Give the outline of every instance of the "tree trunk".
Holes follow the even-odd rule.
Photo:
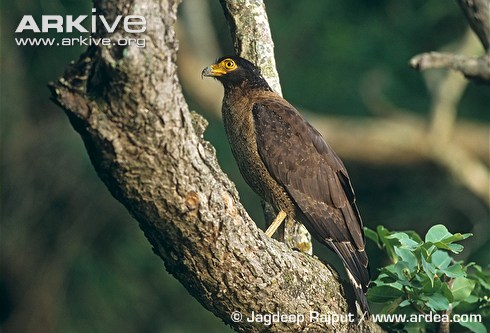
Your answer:
[[[380,328],[370,321],[348,322],[349,308],[336,273],[312,256],[291,250],[285,245],[267,237],[248,216],[240,203],[236,189],[218,165],[213,147],[201,137],[207,123],[200,115],[190,113],[183,97],[176,71],[177,42],[173,28],[179,0],[141,0],[123,1],[107,0],[94,2],[98,13],[111,20],[117,15],[140,15],[146,18],[148,30],[142,35],[128,34],[121,29],[112,34],[105,34],[100,30],[98,37],[105,37],[115,41],[125,38],[145,38],[147,47],[125,46],[91,46],[76,63],[70,65],[61,79],[50,85],[53,100],[63,108],[76,131],[81,135],[96,171],[116,199],[122,203],[139,223],[154,250],[163,260],[168,271],[176,277],[201,304],[236,330],[243,332],[317,332],[321,331],[342,332],[381,332]],[[275,322],[270,325],[245,320],[253,314],[288,314],[293,323]],[[310,320],[310,314],[322,314],[324,319],[345,319],[338,322],[325,322]]]

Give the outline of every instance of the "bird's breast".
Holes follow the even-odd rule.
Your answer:
[[[231,148],[232,152],[242,175],[249,186],[260,196],[265,200],[269,202],[273,201],[269,189],[274,181],[267,170],[259,155],[257,147],[256,134],[252,112],[253,104],[252,100],[242,97],[237,97],[228,100],[224,98],[222,112],[225,129]]]
[[[252,104],[245,100],[240,100],[231,103],[224,101],[222,111],[225,130],[234,156],[241,172],[246,180],[256,183],[258,181],[251,176],[255,170],[259,170],[261,161],[257,149],[256,137],[255,132],[252,113]]]
[[[233,154],[243,177],[247,183],[260,197],[274,206],[277,210],[282,209],[292,218],[295,214],[295,208],[289,196],[281,185],[272,177],[259,154],[257,144],[256,130],[252,111],[254,100],[242,97],[238,97],[229,99],[224,98],[222,112],[225,129],[231,148]]]

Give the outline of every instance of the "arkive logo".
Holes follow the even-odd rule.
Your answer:
[[[52,31],[70,33],[76,31],[83,33],[89,32],[87,28],[82,25],[89,15],[82,15],[75,17],[72,15],[67,15],[64,17],[61,15],[42,15],[41,20],[41,29],[32,15],[24,15],[15,31],[17,33],[21,33],[27,31],[31,31],[35,33],[46,33]],[[145,17],[138,15],[126,15],[128,16],[117,15],[113,22],[108,21],[104,15],[95,15],[93,14],[90,20],[90,32],[94,33],[96,32],[97,21],[100,21],[108,33],[113,33],[121,22],[122,21],[124,31],[128,33],[141,33],[146,31],[146,21]],[[92,7],[92,12],[96,14],[96,9]]]
[[[91,33],[93,36],[62,37],[16,37],[15,41],[18,46],[88,46],[93,45],[110,47],[111,45],[145,47],[146,41],[143,35],[136,39],[136,34],[142,33],[146,32],[147,24],[145,17],[140,15],[118,15],[113,19],[108,19],[103,15],[96,15],[96,8],[92,8],[92,16],[82,15],[77,16],[69,15],[42,15],[40,20],[36,21],[32,15],[24,15],[20,21],[15,31],[18,34],[26,32],[37,34],[40,33],[76,33],[80,34]],[[112,39],[108,37],[93,37],[98,28],[104,30],[109,34],[114,33],[117,29],[123,30],[128,34],[135,34],[135,37],[119,37]]]

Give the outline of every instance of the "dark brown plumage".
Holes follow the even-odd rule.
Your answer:
[[[223,84],[225,92],[223,100],[222,112],[225,128],[232,151],[240,170],[248,185],[266,201],[273,205],[277,212],[282,210],[290,217],[302,222],[314,237],[337,253],[342,260],[354,289],[358,301],[363,311],[369,311],[365,293],[370,279],[362,223],[355,201],[354,192],[347,171],[341,160],[318,132],[301,115],[293,106],[272,90],[255,66],[245,59],[234,56],[220,58],[215,64],[204,69],[202,75],[216,78]]]

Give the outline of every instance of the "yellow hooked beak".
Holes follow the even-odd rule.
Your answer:
[[[215,64],[213,64],[203,69],[202,74],[201,72],[201,77],[205,76],[208,77],[219,77],[229,73],[230,72],[236,70],[238,67],[234,60],[230,58],[226,58]]]
[[[201,74],[201,77],[205,77],[203,76],[210,77],[214,77],[221,76],[227,73],[226,69],[221,66],[219,65],[221,64],[213,64],[204,68]]]

